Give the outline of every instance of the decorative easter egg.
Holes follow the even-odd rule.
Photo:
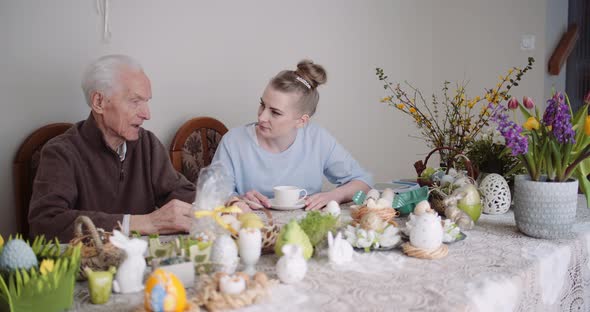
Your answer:
[[[481,200],[478,189],[472,184],[467,184],[456,190],[465,194],[466,195],[457,202],[457,207],[469,215],[474,222],[478,222],[477,221],[481,215],[481,208],[482,210]]]
[[[390,188],[386,188],[382,191],[381,198],[384,199],[385,199],[389,201],[389,202],[393,202],[395,195],[394,191]]]
[[[360,220],[360,226],[364,229],[368,231],[368,230],[381,231],[387,226],[387,223],[381,219],[381,218],[377,213],[373,212],[369,212],[364,215],[363,216]]]
[[[428,201],[427,200],[423,200],[416,204],[415,208],[413,213],[416,215],[421,215],[425,213],[431,209],[431,207]]]
[[[479,188],[482,195],[483,212],[487,214],[501,214],[505,213],[509,210],[511,202],[511,195],[508,183],[504,178],[504,177],[498,174],[493,173],[486,176],[481,182]]]
[[[218,237],[214,242],[211,251],[210,261],[213,263],[213,267],[214,271],[223,272],[230,274],[233,274],[238,264],[238,250],[237,246],[233,240],[229,235],[225,234]]]
[[[382,208],[392,208],[393,200],[391,200],[384,198],[380,198],[376,203],[377,207]]]
[[[179,312],[185,310],[187,300],[186,297],[186,291],[179,279],[173,274],[162,269],[156,269],[150,276],[145,283],[144,300],[144,305],[147,311],[172,311]]]
[[[324,209],[323,211],[332,215],[336,217],[340,215],[341,213],[341,209],[339,205],[336,201],[332,200],[328,202],[328,203]]]
[[[440,185],[443,186],[447,184],[452,184],[455,180],[455,179],[452,175],[448,174],[442,177],[440,181]]]
[[[378,190],[376,189],[373,189],[369,190],[366,196],[367,200],[370,198],[374,199],[375,201],[379,199],[380,198],[380,194]]]
[[[239,294],[246,289],[246,282],[244,278],[240,276],[236,275],[231,276],[226,274],[219,279],[219,287],[221,292],[227,294]]]
[[[366,206],[367,208],[372,209],[377,209],[378,207],[375,199],[371,198],[370,197],[367,201]]]
[[[426,250],[434,250],[440,247],[442,243],[443,234],[443,230],[440,217],[438,215],[431,213],[424,213],[414,217],[410,233],[410,243],[415,247]]]

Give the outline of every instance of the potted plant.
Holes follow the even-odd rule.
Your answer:
[[[519,158],[521,165],[525,167],[528,174],[515,178],[515,218],[517,226],[525,235],[541,238],[559,238],[568,235],[576,216],[578,184],[586,196],[587,203],[590,199],[590,183],[586,177],[590,171],[590,118],[587,113],[590,103],[590,94],[586,96],[584,105],[574,116],[567,95],[558,92],[548,100],[546,108],[542,115],[530,98],[525,97],[522,104],[515,98],[511,98],[506,105],[490,103],[489,108],[494,111],[492,119],[498,124],[498,129],[506,140],[506,145],[512,155]],[[520,126],[516,113],[518,109],[526,121]],[[507,113],[514,110],[513,119]]]

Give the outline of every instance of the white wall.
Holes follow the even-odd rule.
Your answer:
[[[215,116],[231,128],[254,120],[259,97],[268,80],[281,69],[293,68],[301,58],[310,58],[327,68],[329,76],[328,84],[320,88],[321,100],[315,120],[330,130],[379,181],[413,176],[413,161],[423,157],[426,148],[420,141],[409,137],[417,132],[409,119],[378,102],[385,94],[375,75],[375,66],[383,67],[393,80],[412,82],[428,94],[444,80],[469,78],[474,91],[496,84],[496,77],[511,66],[525,64],[527,54],[519,50],[520,35],[525,32],[537,34],[537,50],[532,52],[539,62],[518,91],[541,99],[546,78],[546,33],[547,0],[482,0],[412,1],[408,0],[324,1],[303,0],[295,1],[111,1],[112,38],[109,44],[101,41],[101,20],[96,13],[93,0],[19,1],[0,1],[0,92],[2,96],[0,170],[6,174],[0,185],[0,234],[14,233],[13,192],[11,178],[11,162],[20,143],[31,131],[45,124],[62,121],[74,122],[86,118],[88,110],[79,87],[79,79],[84,66],[96,57],[110,53],[130,54],[142,62],[152,81],[153,99],[151,103],[152,119],[144,125],[168,145],[176,129],[189,118],[201,115]],[[567,16],[553,16],[563,21]],[[563,13],[563,6],[555,5]]]

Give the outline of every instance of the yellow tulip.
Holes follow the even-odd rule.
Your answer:
[[[525,129],[530,130],[534,129],[535,130],[539,129],[540,125],[540,124],[536,118],[534,117],[529,117],[523,126]]]
[[[39,271],[40,271],[42,275],[46,275],[48,273],[53,271],[54,267],[54,260],[50,259],[44,259],[41,263]]]
[[[585,135],[590,136],[590,116],[587,116],[585,122],[584,127],[584,131]]]

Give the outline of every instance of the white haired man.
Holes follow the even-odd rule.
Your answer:
[[[91,218],[96,226],[109,230],[121,223],[124,231],[136,231],[142,234],[187,232],[191,226],[191,203],[195,196],[195,186],[173,168],[163,145],[151,132],[141,128],[144,121],[151,119],[148,103],[152,97],[150,81],[139,63],[126,55],[109,55],[100,58],[88,66],[82,80],[82,88],[87,102],[91,109],[89,117],[73,126],[63,134],[52,139],[42,149],[40,162],[34,183],[28,218],[33,236],[43,234],[49,238],[58,237],[62,242],[72,239],[74,220],[81,214]]]

